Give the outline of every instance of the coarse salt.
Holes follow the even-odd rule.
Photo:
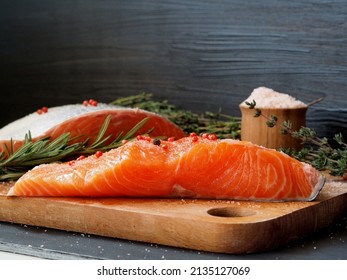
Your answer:
[[[305,103],[287,94],[277,92],[272,89],[264,87],[259,87],[254,89],[250,96],[240,105],[247,107],[246,102],[250,103],[254,101],[256,102],[256,108],[304,108],[308,106]]]

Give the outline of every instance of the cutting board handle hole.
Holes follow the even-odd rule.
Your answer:
[[[256,214],[256,212],[252,210],[244,208],[224,207],[220,207],[222,208],[213,208],[208,210],[207,213],[210,215],[220,217],[242,217],[251,216]]]

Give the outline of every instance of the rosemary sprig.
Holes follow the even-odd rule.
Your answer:
[[[332,146],[326,137],[318,138],[316,131],[307,127],[302,127],[297,131],[292,130],[292,125],[290,121],[284,121],[281,125],[281,133],[290,135],[292,137],[300,140],[304,147],[298,151],[293,149],[285,149],[281,148],[280,150],[301,161],[309,163],[319,170],[325,170],[333,176],[346,176],[347,172],[347,145],[344,141],[343,137],[341,133],[335,135],[333,139],[336,143],[337,147],[332,147]],[[267,120],[266,123],[268,127],[274,127],[277,123],[277,116],[270,116],[270,117],[263,115],[261,110],[256,107],[256,103],[254,100],[251,102],[246,102],[249,108],[255,110],[254,117],[263,117]]]
[[[120,132],[116,138],[110,143],[106,145],[105,144],[113,135],[104,136],[110,123],[110,115],[105,120],[105,121],[99,132],[97,137],[92,144],[88,145],[87,142],[84,147],[79,151],[79,155],[86,155],[95,153],[97,151],[106,151],[112,149],[117,148],[122,145],[123,140],[128,140],[128,141],[132,140],[137,133],[144,125],[149,119],[149,117],[144,118],[139,122],[132,128],[123,136],[124,132]],[[151,129],[144,134],[149,134],[153,129]]]
[[[166,100],[158,101],[153,100],[153,95],[150,93],[143,92],[136,95],[116,99],[111,103],[115,105],[136,108],[147,110],[161,115],[172,121],[188,134],[189,132],[203,133],[203,132],[216,134],[220,138],[229,138],[240,139],[241,118],[232,116],[220,113],[222,111],[214,112],[206,112],[203,114],[196,114],[191,111],[178,108]]]
[[[138,123],[129,131],[123,136],[123,132],[120,132],[118,136],[109,144],[105,144],[113,136],[111,135],[104,136],[110,123],[110,115],[105,120],[94,142],[89,145],[89,139],[76,143],[70,144],[72,140],[78,139],[78,137],[72,138],[69,133],[63,134],[51,142],[50,136],[33,142],[30,131],[26,134],[24,143],[18,150],[14,151],[12,139],[9,146],[6,145],[6,149],[7,155],[4,151],[0,153],[0,181],[15,180],[22,176],[27,171],[37,165],[59,161],[69,160],[74,157],[92,154],[98,151],[106,151],[121,146],[123,140],[131,141],[134,137],[139,129],[147,122],[149,118],[145,118]]]

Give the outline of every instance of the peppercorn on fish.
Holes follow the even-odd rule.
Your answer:
[[[145,137],[125,144],[120,147],[101,154],[92,155],[83,159],[68,162],[39,165],[21,177],[9,191],[8,196],[61,196],[116,197],[178,197],[270,201],[309,201],[314,199],[324,185],[325,179],[319,172],[310,165],[298,161],[283,153],[246,142],[228,139],[219,140],[214,137],[193,135],[174,141],[161,141]]]
[[[93,105],[79,104],[72,104],[41,109],[37,112],[30,114],[7,125],[0,129],[0,151],[7,151],[5,144],[8,148],[11,141],[15,151],[23,144],[25,136],[29,131],[34,141],[47,137],[50,137],[52,141],[65,133],[70,133],[70,138],[78,137],[74,141],[82,142],[88,138],[91,144],[96,138],[107,116],[111,117],[109,125],[105,135],[113,135],[109,142],[115,139],[121,133],[125,134],[138,123],[145,118],[149,118],[147,122],[142,126],[138,133],[142,134],[152,130],[151,136],[161,136],[181,138],[186,135],[182,129],[167,119],[157,114],[144,110],[121,107],[113,105],[94,102]]]

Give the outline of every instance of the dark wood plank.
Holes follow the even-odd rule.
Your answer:
[[[197,112],[222,110],[233,115],[241,115],[238,106],[256,87],[264,85],[279,91],[288,93],[307,102],[323,96],[325,100],[311,108],[308,113],[308,125],[319,130],[320,134],[328,137],[341,130],[346,137],[347,102],[346,98],[347,78],[347,38],[344,33],[347,28],[347,6],[344,0],[330,1],[321,0],[299,1],[249,0],[217,1],[207,0],[169,1],[139,0],[117,1],[64,1],[15,0],[1,1],[0,18],[0,88],[3,97],[0,126],[40,107],[78,102],[91,97],[108,102],[120,96],[135,94],[141,91],[153,92],[158,99],[168,99],[175,104]]]

